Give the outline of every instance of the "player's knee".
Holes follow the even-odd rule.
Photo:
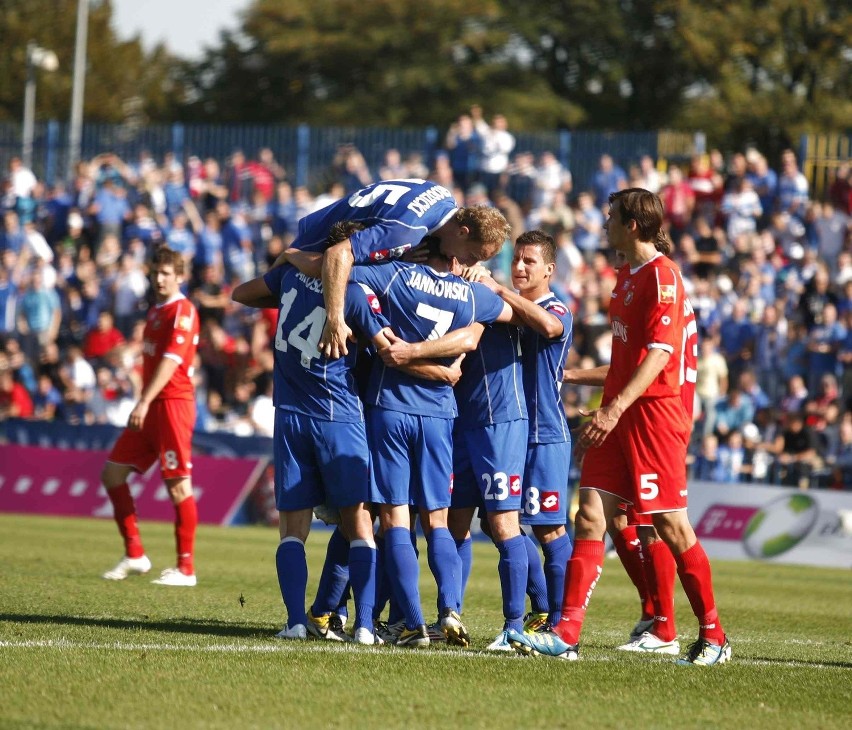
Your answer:
[[[595,509],[587,505],[581,504],[575,518],[575,536],[579,539],[602,539],[606,531],[607,522],[603,511]]]
[[[125,468],[111,462],[107,462],[102,469],[100,477],[102,483],[107,490],[119,487],[125,482],[129,472]]]

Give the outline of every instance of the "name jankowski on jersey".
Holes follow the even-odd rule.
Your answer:
[[[436,280],[416,271],[412,271],[406,284],[410,287],[429,294],[440,297],[467,302],[470,290],[467,284],[458,282],[442,280]]]
[[[419,195],[407,205],[407,208],[421,218],[436,202],[452,197],[452,192],[441,186],[434,186]]]

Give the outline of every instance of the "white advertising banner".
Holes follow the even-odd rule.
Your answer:
[[[756,559],[774,562],[832,567],[852,568],[852,492],[825,490],[799,490],[794,488],[743,484],[724,484],[696,481],[689,484],[689,518],[710,558],[735,559]]]

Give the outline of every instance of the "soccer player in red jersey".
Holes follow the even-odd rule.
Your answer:
[[[137,523],[135,504],[126,480],[131,471],[143,473],[158,459],[163,478],[175,508],[175,533],[177,548],[177,567],[165,569],[153,583],[172,586],[196,586],[193,558],[193,549],[197,518],[197,510],[191,484],[191,438],[196,416],[192,370],[199,337],[198,312],[180,290],[184,277],[184,262],[180,254],[166,247],[160,247],[153,256],[152,273],[156,302],[147,315],[143,348],[143,388],[138,401],[130,414],[127,427],[116,442],[106,461],[101,478],[114,509],[114,516],[125,545],[125,555],[113,569],[103,574],[103,579],[123,581],[128,575],[147,573],[152,566],[143,548]]]
[[[611,364],[602,368],[604,391],[602,405],[578,431],[577,450],[583,457],[580,485],[580,506],[575,522],[576,545],[568,567],[561,620],[552,630],[529,635],[514,632],[508,637],[519,652],[541,654],[570,660],[578,658],[578,644],[586,607],[603,568],[605,529],[622,501],[633,505],[638,514],[648,514],[659,537],[674,555],[677,573],[699,623],[699,638],[677,663],[704,666],[727,662],[732,653],[719,619],[713,592],[710,563],[687,518],[686,452],[692,425],[691,409],[685,407],[682,377],[685,335],[690,309],[678,268],[665,256],[670,250],[670,241],[661,229],[663,210],[659,197],[645,190],[633,188],[611,194],[609,216],[605,226],[610,247],[625,254],[628,265],[621,268],[610,306],[613,341]]]

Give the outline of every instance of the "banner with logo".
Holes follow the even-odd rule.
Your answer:
[[[0,447],[0,512],[101,517],[112,517],[112,507],[99,477],[109,451],[46,448],[8,444]],[[199,522],[226,526],[234,522],[249,493],[264,472],[267,460],[263,458],[221,458],[194,454],[192,482],[198,506]],[[157,463],[144,474],[131,474],[128,483],[135,499],[139,516],[142,520],[174,521],[174,510]]]
[[[688,516],[709,557],[727,559],[754,559],[783,563],[848,568],[852,567],[852,492],[825,490],[802,490],[786,487],[760,486],[745,484],[718,484],[710,482],[690,482]]]

